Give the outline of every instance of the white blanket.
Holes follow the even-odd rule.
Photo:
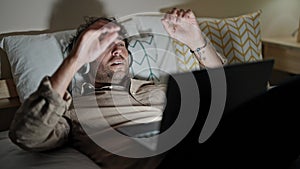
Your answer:
[[[32,152],[28,152],[21,149],[10,141],[8,137],[8,133],[9,132],[5,131],[0,133],[0,168],[3,169],[101,169],[96,164],[83,154],[74,149],[70,147],[65,147],[61,149],[48,152],[38,153]]]

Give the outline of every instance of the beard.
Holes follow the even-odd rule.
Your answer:
[[[125,86],[130,78],[129,74],[129,70],[126,71],[122,70],[118,70],[114,71],[107,69],[106,70],[98,71],[94,77],[95,79],[95,84],[112,84],[123,85]]]
[[[90,82],[95,82],[95,86],[100,86],[106,84],[110,84],[121,85],[125,86],[129,83],[127,83],[130,79],[129,70],[129,66],[128,61],[123,58],[125,57],[119,56],[115,57],[112,57],[110,60],[103,63],[99,62],[93,62],[91,65],[91,69],[89,77],[90,77]]]

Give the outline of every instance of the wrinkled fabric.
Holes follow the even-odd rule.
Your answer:
[[[63,99],[52,89],[49,77],[45,77],[42,81],[37,91],[30,96],[18,110],[14,119],[10,127],[9,136],[12,141],[24,149],[32,151],[42,151],[60,147],[67,143],[71,144],[77,149],[88,156],[103,168],[156,168],[162,158],[160,156],[145,158],[128,158],[119,156],[109,152],[99,146],[90,136],[106,141],[114,145],[121,147],[120,151],[126,150],[130,148],[130,144],[111,138],[102,137],[103,133],[118,127],[140,123],[144,123],[160,121],[165,102],[165,85],[156,85],[152,82],[132,79],[129,92],[124,90],[98,90],[83,96],[72,98],[67,91]],[[87,134],[86,130],[90,131]]]

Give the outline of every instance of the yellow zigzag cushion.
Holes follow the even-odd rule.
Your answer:
[[[230,18],[198,18],[199,25],[204,34],[208,37],[218,52],[225,56],[227,58],[228,64],[249,62],[254,61],[262,60],[262,56],[261,27],[260,20],[261,10],[252,13]],[[172,41],[175,48],[175,53],[177,57],[177,66],[180,71],[188,71],[200,68],[199,67],[198,61],[194,58],[192,53],[190,53],[189,48],[183,44],[177,41]]]
[[[195,55],[191,53],[189,48],[184,44],[174,39],[173,40],[173,45],[175,49],[175,53],[176,57],[177,68],[179,72],[185,72],[200,69],[200,66],[198,60],[193,56]]]

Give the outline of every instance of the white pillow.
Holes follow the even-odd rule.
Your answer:
[[[36,90],[42,78],[46,75],[52,75],[61,63],[63,59],[63,57],[60,45],[52,34],[41,34],[39,35],[23,35],[9,36],[2,39],[1,43],[1,47],[6,53],[11,66],[11,70],[21,102],[26,98],[34,91]]]

